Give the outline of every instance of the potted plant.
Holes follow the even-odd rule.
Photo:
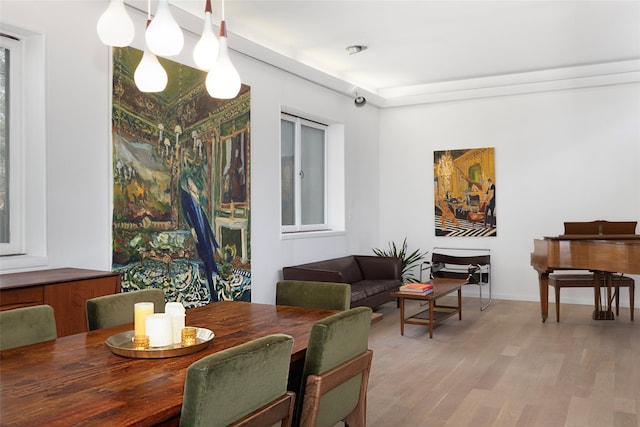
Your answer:
[[[407,242],[405,237],[401,246],[399,248],[395,242],[389,242],[389,249],[385,250],[374,248],[373,251],[377,256],[397,257],[401,259],[402,263],[402,267],[401,274],[403,283],[418,282],[419,280],[413,274],[412,269],[420,264],[420,263],[428,253],[428,251],[422,253],[419,248],[409,253],[407,247]]]

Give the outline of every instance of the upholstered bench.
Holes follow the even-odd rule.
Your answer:
[[[560,307],[560,288],[590,287],[594,287],[594,278],[593,274],[564,274],[554,273],[549,275],[548,285],[555,287],[555,293],[556,319],[559,323]],[[615,291],[615,296],[616,316],[619,316],[619,287],[629,287],[630,316],[632,322],[634,319],[634,299],[635,283],[633,279],[629,277],[620,275],[612,275],[612,286]]]

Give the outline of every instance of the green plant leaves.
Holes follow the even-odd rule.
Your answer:
[[[374,248],[373,251],[375,255],[380,256],[399,257],[402,261],[402,279],[403,283],[416,282],[420,281],[412,274],[411,270],[421,262],[428,253],[428,251],[422,253],[419,248],[409,253],[407,246],[407,238],[405,237],[400,248],[399,249],[395,242],[389,242],[389,249],[385,250]]]

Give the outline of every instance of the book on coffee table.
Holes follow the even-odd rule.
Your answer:
[[[400,292],[416,293],[426,295],[433,292],[433,285],[426,283],[409,283],[399,287]]]

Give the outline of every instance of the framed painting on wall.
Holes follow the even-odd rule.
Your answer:
[[[168,75],[168,86],[160,93],[143,93],[137,89],[133,74],[142,56],[142,50],[127,47],[113,49],[113,90],[112,109],[113,163],[113,270],[121,272],[123,291],[152,287],[163,289],[168,301],[179,301],[187,308],[225,299],[251,301],[250,226],[250,86],[242,85],[240,92],[234,99],[224,100],[212,98],[205,89],[206,72],[163,58],[158,59]]]
[[[497,236],[496,193],[494,148],[475,148],[454,150],[434,151],[434,188],[435,232],[436,236],[461,237],[482,237]]]

